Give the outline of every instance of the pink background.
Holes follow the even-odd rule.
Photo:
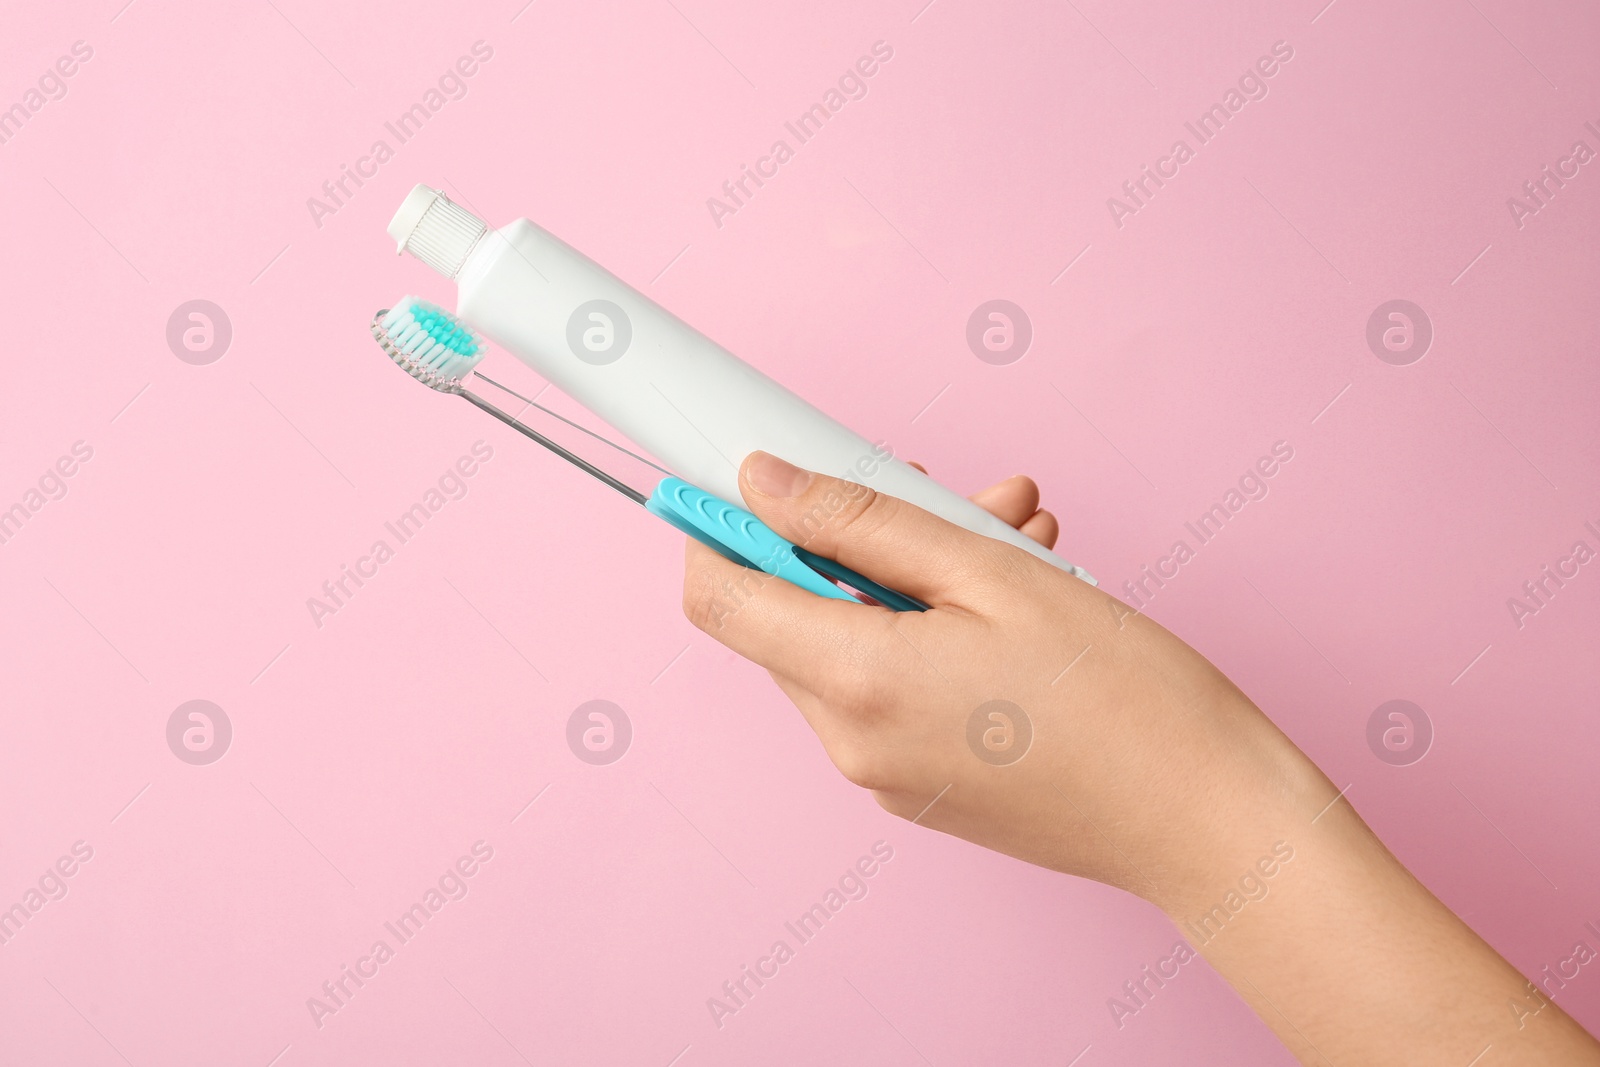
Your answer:
[[[378,6],[104,0],[16,6],[0,39],[0,106],[16,102],[80,39],[94,55],[0,150],[11,387],[1,401],[0,508],[11,506],[78,440],[94,453],[0,550],[5,743],[0,748],[0,907],[17,901],[79,840],[94,854],[0,951],[0,1061],[31,1064],[839,1063],[1286,1064],[1289,1057],[1216,975],[1197,962],[1119,1030],[1105,1003],[1177,939],[1158,912],[1116,891],[1031,868],[892,819],[834,773],[808,729],[763,674],[691,628],[679,613],[680,538],[462,404],[430,396],[387,365],[364,330],[372,311],[407,292],[449,301],[449,285],[394,251],[383,227],[413,182],[433,182],[495,222],[531,216],[774,376],[963,491],[1027,470],[1063,519],[1062,551],[1118,591],[1280,439],[1295,458],[1157,597],[1149,611],[1218,662],[1316,759],[1417,874],[1525,972],[1558,963],[1600,918],[1594,679],[1600,564],[1590,564],[1519,630],[1506,601],[1600,522],[1596,292],[1600,165],[1591,163],[1520,229],[1505,202],[1600,124],[1599,18],[1559,2],[1017,4],[536,0]],[[879,839],[895,858],[721,1030],[705,1004]],[[881,39],[894,59],[736,215],[715,226],[705,202]],[[1105,203],[1281,39],[1294,59],[1140,211],[1117,228]],[[495,454],[447,506],[320,629],[305,604],[481,438]],[[306,1004],[479,839],[494,858],[336,1014],[315,1025]],[[356,159],[478,39],[494,57],[335,214],[314,224],[305,201]],[[564,739],[572,709],[596,697],[616,701],[633,722],[633,747],[610,767],[579,762]],[[1036,337],[1017,363],[981,363],[963,339],[972,309],[997,297],[1024,307]],[[1437,735],[1421,762],[1392,767],[1367,747],[1368,715],[1396,697],[1423,707]],[[1424,359],[1392,367],[1367,349],[1367,317],[1392,298],[1420,304],[1436,332]],[[219,704],[235,731],[221,761],[193,767],[167,748],[167,718],[192,698]],[[172,310],[198,297],[225,309],[234,340],[214,364],[180,362],[164,339]],[[1590,1029],[1600,1026],[1600,967],[1590,966],[1556,995]],[[531,389],[540,383],[501,353],[491,363]]]

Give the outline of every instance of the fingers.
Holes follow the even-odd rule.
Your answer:
[[[1047,548],[1054,548],[1059,535],[1059,524],[1053,514],[1044,510],[1040,510],[1019,526],[1018,530],[1035,541]]]
[[[1018,528],[1038,510],[1040,501],[1039,489],[1032,479],[1022,475],[1015,475],[973,494],[970,499],[1012,526]]]
[[[690,621],[734,652],[826,699],[861,695],[880,679],[898,675],[909,653],[903,641],[886,641],[888,609],[821,597],[784,581],[732,562],[691,538],[686,546],[683,609]]]
[[[1047,548],[1053,548],[1059,535],[1059,525],[1051,513],[1039,509],[1040,493],[1037,484],[1026,475],[1015,475],[972,495],[969,499]],[[912,461],[911,465],[927,473],[920,464]]]
[[[1053,548],[1059,533],[1059,524],[1050,512],[1039,509],[1040,495],[1037,484],[1027,476],[1015,475],[973,495],[970,499],[1045,547]]]
[[[722,584],[739,581],[742,568],[691,538],[686,555],[685,611],[696,624],[709,623],[708,633],[729,648],[766,667],[775,683],[802,714],[836,768],[851,782],[868,790],[887,787],[893,760],[882,759],[881,746],[868,741],[877,712],[888,702],[915,696],[919,688],[901,673],[911,667],[903,641],[887,636],[888,619],[873,609],[851,611],[848,604],[817,597],[776,578],[756,596],[796,597],[796,603],[773,612],[771,604],[745,603],[737,611],[706,613],[697,599],[709,592],[725,595]],[[782,614],[796,609],[802,617],[812,605],[824,608],[816,625],[830,627],[828,604],[847,609],[838,619],[852,629],[832,635],[847,644],[853,656],[846,662],[815,645],[817,630],[781,632],[781,640],[769,641],[764,637],[795,616]],[[863,617],[876,632],[858,632]]]
[[[741,493],[751,510],[782,537],[933,606],[956,603],[967,607],[962,591],[978,588],[992,573],[998,543],[962,528],[906,502],[857,484],[799,469],[763,451],[748,456],[740,470]]]

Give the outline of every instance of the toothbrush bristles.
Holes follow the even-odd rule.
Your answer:
[[[373,333],[390,358],[415,378],[440,391],[458,392],[461,380],[484,358],[485,349],[477,335],[446,310],[408,295],[386,312],[380,312],[373,322]]]

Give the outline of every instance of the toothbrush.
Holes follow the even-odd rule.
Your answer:
[[[841,582],[894,611],[923,611],[925,605],[782,538],[751,513],[670,474],[667,470],[568,420],[561,420],[665,474],[648,495],[545,436],[466,388],[463,382],[469,373],[517,397],[515,393],[474,370],[488,352],[480,337],[446,310],[407,295],[391,309],[378,310],[371,324],[372,335],[389,358],[415,379],[441,393],[457,395],[738,564],[767,573],[825,598],[861,602],[834,582]],[[517,398],[560,420],[558,415],[521,396]]]

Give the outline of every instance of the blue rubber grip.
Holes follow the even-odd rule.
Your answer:
[[[807,551],[782,538],[752,514],[673,476],[660,481],[646,504],[647,509],[736,563],[783,579],[803,589],[826,598],[860,602],[829,579],[838,579],[895,611],[926,610],[925,605],[881,585],[841,565]]]

